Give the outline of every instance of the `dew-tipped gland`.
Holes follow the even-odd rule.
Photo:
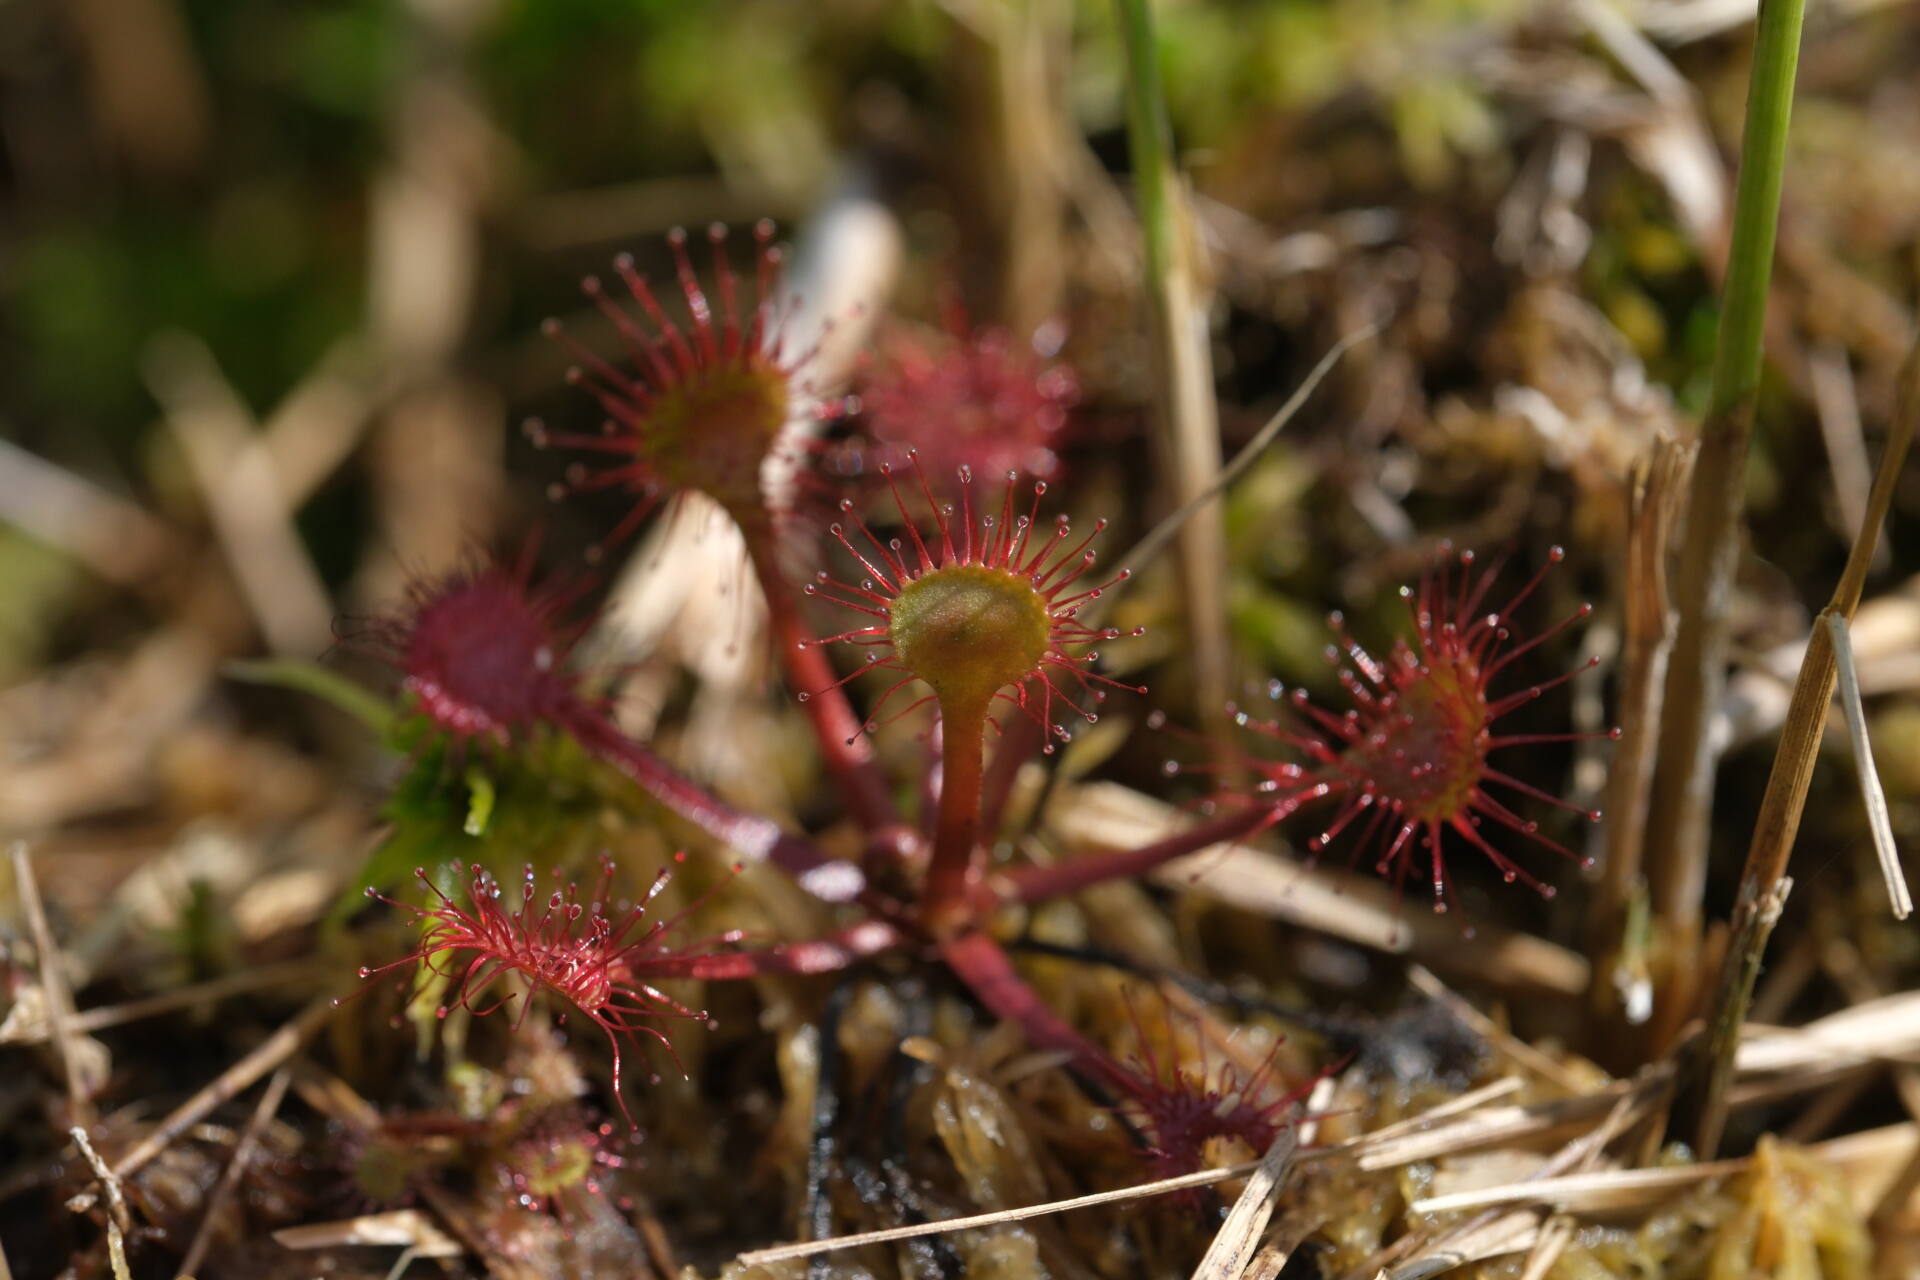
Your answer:
[[[584,1110],[567,1104],[514,1118],[515,1131],[497,1155],[496,1172],[503,1189],[518,1207],[533,1212],[552,1214],[564,1224],[591,1213],[591,1201],[603,1197],[603,1177],[625,1166],[627,1160],[612,1149],[613,1129],[607,1122],[596,1123]]]
[[[1098,715],[1078,697],[1097,705],[1109,687],[1141,692],[1089,670],[1099,656],[1085,646],[1134,632],[1088,626],[1077,619],[1082,608],[1128,576],[1125,569],[1091,588],[1080,584],[1096,563],[1091,545],[1107,522],[1076,542],[1064,515],[1046,533],[1038,523],[1038,506],[1048,487],[1036,481],[1027,512],[1015,510],[1017,476],[1010,472],[999,512],[974,513],[971,470],[958,472],[960,511],[936,503],[916,457],[909,455],[922,492],[935,517],[934,533],[924,537],[916,527],[890,467],[882,467],[907,535],[883,540],[854,514],[851,501],[841,503],[864,545],[857,545],[839,523],[830,532],[868,574],[859,583],[837,582],[822,573],[808,590],[872,618],[872,624],[811,643],[848,643],[868,648],[865,670],[890,669],[901,676],[882,696],[875,712],[898,690],[917,679],[932,691],[918,703],[936,699],[949,722],[985,717],[996,700],[1012,704],[1061,739],[1071,736],[1055,719],[1056,702],[1090,724]]]
[[[697,278],[684,231],[671,232],[668,241],[687,320],[676,322],[630,256],[623,254],[612,265],[629,300],[623,306],[596,276],[583,281],[583,291],[617,331],[631,367],[625,371],[573,338],[557,321],[548,320],[544,330],[563,344],[577,361],[568,379],[592,392],[608,416],[600,435],[550,434],[537,422],[528,425],[535,442],[584,450],[611,459],[597,470],[583,465],[570,470],[568,489],[576,492],[623,486],[642,499],[608,541],[623,537],[667,493],[696,489],[715,499],[742,523],[757,518],[763,504],[762,472],[769,458],[782,450],[801,398],[800,373],[813,353],[786,351],[779,294],[780,252],[772,243],[772,224],[764,221],[755,227],[756,266],[750,306],[728,260],[724,227],[710,227],[715,294],[710,297]]]
[[[1485,818],[1563,856],[1587,862],[1540,832],[1539,824],[1516,813],[1489,788],[1501,788],[1598,822],[1599,811],[1580,809],[1491,765],[1489,755],[1503,748],[1619,737],[1618,729],[1600,733],[1498,734],[1494,723],[1578,673],[1572,672],[1502,695],[1490,687],[1509,664],[1592,612],[1587,605],[1527,641],[1512,645],[1511,617],[1565,553],[1552,547],[1546,565],[1498,611],[1482,608],[1498,569],[1474,576],[1472,552],[1461,553],[1457,581],[1444,567],[1416,589],[1402,589],[1413,616],[1414,640],[1399,640],[1382,660],[1351,639],[1338,615],[1331,620],[1338,643],[1328,650],[1353,706],[1342,714],[1316,707],[1302,691],[1270,686],[1269,697],[1287,703],[1290,715],[1262,721],[1240,711],[1239,723],[1291,749],[1294,759],[1246,762],[1261,776],[1256,798],[1277,821],[1324,797],[1340,797],[1339,808],[1308,846],[1316,854],[1358,823],[1355,857],[1370,848],[1378,851],[1375,869],[1401,886],[1418,861],[1424,860],[1436,911],[1447,911],[1451,897],[1442,838],[1450,830],[1490,860],[1508,883],[1523,882],[1547,898],[1555,892],[1488,840],[1481,830]]]
[[[620,904],[610,899],[615,864],[603,857],[599,882],[586,900],[572,882],[541,895],[533,867],[526,868],[518,907],[510,910],[498,881],[479,863],[468,868],[467,905],[452,900],[422,868],[414,874],[436,905],[422,907],[395,900],[369,887],[367,895],[410,914],[423,927],[418,947],[397,961],[359,970],[363,980],[414,965],[450,981],[436,1014],[444,1018],[455,1006],[483,1016],[516,998],[511,993],[485,1005],[474,1002],[499,979],[515,972],[535,990],[545,989],[561,997],[602,1029],[611,1045],[613,1092],[631,1127],[633,1121],[622,1094],[622,1044],[644,1034],[673,1055],[667,1036],[646,1020],[666,1018],[706,1019],[706,1013],[682,1005],[654,984],[662,978],[686,976],[690,959],[713,953],[715,946],[738,941],[737,932],[689,942],[672,940],[699,901],[664,919],[649,919],[648,908],[668,884],[672,872],[662,868],[637,904]],[[462,951],[469,957],[462,967],[441,967]]]
[[[883,343],[882,358],[863,380],[857,401],[877,462],[900,465],[911,449],[934,475],[945,478],[967,465],[985,476],[1013,470],[1044,480],[1056,479],[1061,464],[1056,451],[1078,393],[1077,381],[1067,365],[1046,363],[1041,348],[1050,347],[1053,327],[1027,345],[1000,329],[970,330],[964,313],[956,307],[948,317],[947,334],[895,332]]]

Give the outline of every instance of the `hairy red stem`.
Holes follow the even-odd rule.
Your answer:
[[[805,839],[786,832],[770,819],[736,810],[681,774],[641,744],[634,742],[601,716],[579,707],[566,717],[568,732],[591,754],[617,768],[666,807],[723,842],[747,860],[770,862],[789,874],[804,889],[825,901],[842,902],[858,899],[865,887],[865,877],[855,865],[829,856]]]
[[[1022,766],[1037,753],[1044,742],[1046,729],[1029,716],[1010,717],[998,738],[993,758],[985,773],[981,814],[981,829],[990,839],[999,832],[1008,803]]]
[[[769,620],[783,667],[795,692],[804,695],[803,705],[814,729],[825,764],[858,822],[871,834],[902,826],[884,778],[872,758],[871,746],[825,653],[817,646],[800,613],[799,601],[779,563],[779,550],[770,528],[742,528],[748,556],[767,602]]]
[[[935,937],[951,933],[973,922],[975,914],[972,891],[980,819],[983,772],[983,739],[986,720],[984,708],[950,708],[943,700],[941,718],[941,778],[933,851],[922,895],[922,917]]]
[[[823,938],[773,946],[758,950],[663,958],[649,969],[650,976],[712,980],[735,980],[770,974],[817,974],[843,969],[862,959],[902,946],[907,937],[892,925],[870,919]]]
[[[993,1015],[1020,1026],[1029,1046],[1071,1054],[1075,1065],[1109,1085],[1121,1079],[1125,1074],[1101,1047],[1062,1020],[1018,973],[1007,954],[992,937],[972,930],[941,942],[942,959]]]
[[[1090,1066],[1097,1075],[1118,1075],[1111,1057],[1094,1042],[1062,1021],[1014,967],[1014,961],[992,937],[975,931],[941,941],[941,959],[995,1017],[1019,1025],[1033,1048],[1070,1053],[1077,1064]]]
[[[1274,821],[1276,813],[1268,807],[1257,806],[1233,810],[1153,843],[1136,848],[1088,855],[1049,866],[1022,867],[1000,876],[1000,897],[1006,901],[1030,903],[1067,895],[1100,883],[1139,876],[1162,865],[1215,844],[1242,839]]]

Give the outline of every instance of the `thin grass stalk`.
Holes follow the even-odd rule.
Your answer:
[[[1724,1130],[1729,1090],[1742,1028],[1768,940],[1792,885],[1786,874],[1838,676],[1829,618],[1851,619],[1859,603],[1878,537],[1920,415],[1920,343],[1916,343],[1902,372],[1899,402],[1869,498],[1866,514],[1833,597],[1814,623],[1755,826],[1732,917],[1732,938],[1710,1013],[1704,1059],[1691,1063],[1679,1100],[1682,1115],[1696,1118],[1696,1150],[1701,1160],[1714,1159]]]
[[[1668,672],[1647,850],[1651,902],[1677,955],[1685,955],[1698,942],[1716,754],[1708,737],[1712,718],[1722,700],[1732,585],[1737,561],[1747,461],[1761,370],[1763,334],[1805,0],[1764,0],[1758,18],[1726,276],[1708,406],[1690,489],[1687,525],[1675,583],[1679,622]],[[1669,1005],[1689,1002],[1678,989],[1669,991]]]
[[[1168,479],[1167,506],[1171,511],[1206,493],[1222,463],[1204,289],[1195,275],[1190,215],[1175,161],[1157,60],[1149,0],[1114,0],[1125,53],[1129,150],[1143,237],[1156,375],[1156,453]],[[1216,497],[1193,514],[1178,532],[1179,574],[1199,718],[1212,737],[1226,741],[1230,656],[1224,597],[1225,532],[1221,507]]]
[[[1632,484],[1623,601],[1624,644],[1620,670],[1619,716],[1625,731],[1612,759],[1606,801],[1606,851],[1592,909],[1591,953],[1602,961],[1593,968],[1595,1009],[1624,1015],[1628,1024],[1646,1021],[1645,958],[1628,938],[1630,918],[1643,915],[1633,904],[1645,905],[1642,860],[1665,678],[1672,642],[1674,609],[1666,573],[1671,537],[1692,458],[1691,442],[1658,440],[1637,465]],[[1619,1029],[1618,1022],[1609,1017],[1601,1034],[1612,1040]]]

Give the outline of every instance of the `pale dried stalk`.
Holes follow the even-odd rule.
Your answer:
[[[1859,527],[1864,518],[1873,473],[1846,348],[1832,340],[1818,346],[1807,358],[1808,380],[1827,453],[1842,537]],[[1875,555],[1875,571],[1885,569],[1889,558],[1883,543]]]
[[[73,1027],[71,995],[62,972],[60,953],[54,940],[25,843],[18,840],[9,846],[15,885],[34,942],[44,997],[48,1029],[62,1070],[68,1097],[70,1118],[82,1128],[92,1123],[96,1116],[78,1048],[78,1037]]]
[[[1676,1194],[1711,1180],[1740,1173],[1750,1167],[1751,1157],[1672,1168],[1632,1169],[1534,1179],[1419,1199],[1408,1208],[1414,1214],[1453,1212],[1517,1204],[1552,1205],[1567,1211],[1593,1213],[1652,1209],[1670,1203]],[[1885,1169],[1892,1161],[1904,1160],[1920,1140],[1920,1130],[1911,1122],[1850,1135],[1808,1147],[1807,1151],[1846,1174],[1864,1175]],[[1850,1181],[1855,1193],[1872,1188]]]
[[[1378,1280],[1428,1280],[1474,1262],[1530,1249],[1538,1239],[1536,1215],[1529,1210],[1505,1214],[1490,1215],[1449,1239],[1445,1245],[1418,1258],[1402,1262],[1378,1274]],[[1344,1280],[1363,1280],[1361,1276],[1350,1273]],[[1375,1275],[1367,1274],[1364,1280],[1376,1280]]]
[[[1503,1099],[1523,1088],[1523,1082],[1518,1076],[1506,1076],[1486,1085],[1434,1106],[1426,1111],[1371,1131],[1366,1137],[1371,1142],[1383,1142],[1423,1130],[1432,1123],[1478,1109],[1483,1105]]]
[[[1846,939],[1834,939],[1822,948],[1821,966],[1857,1007],[1880,1005],[1886,998],[1860,954],[1859,949]],[[1920,1187],[1920,1141],[1868,1211],[1868,1222],[1876,1237],[1884,1242],[1890,1233],[1899,1230],[1913,1195]],[[1897,1092],[1910,1117],[1920,1123],[1920,1069],[1908,1064],[1894,1068],[1893,1077]],[[1862,1083],[1871,1083],[1879,1073],[1862,1073]]]
[[[1226,1218],[1192,1276],[1192,1280],[1237,1280],[1254,1256],[1257,1244],[1271,1217],[1277,1197],[1291,1172],[1300,1141],[1294,1128],[1289,1124],[1276,1136]]]
[[[1708,729],[1722,699],[1746,469],[1762,362],[1762,341],[1805,0],[1773,0],[1763,8],[1756,35],[1709,401],[1700,435],[1700,453],[1691,477],[1686,526],[1676,574],[1677,626],[1667,679],[1648,834],[1653,904],[1678,955],[1690,953],[1697,944],[1705,879],[1706,839],[1717,751]]]
[[[1191,517],[1207,504],[1213,502],[1263,454],[1346,352],[1378,334],[1379,324],[1367,323],[1342,337],[1331,346],[1283,404],[1219,472],[1212,482],[1159,522],[1114,562],[1136,573],[1152,562]],[[1100,610],[1090,607],[1081,609],[1083,618],[1100,617]]]
[[[1533,1251],[1552,1248],[1552,1235],[1534,1210],[1504,1214],[1489,1208],[1475,1217],[1441,1232],[1431,1224],[1417,1229],[1409,1238],[1425,1238],[1391,1274],[1397,1278],[1431,1274],[1430,1265],[1447,1260],[1464,1261],[1527,1249]],[[1609,1144],[1649,1112],[1652,1099],[1667,1087],[1671,1077],[1663,1065],[1644,1069],[1627,1090],[1617,1096],[1600,1125],[1570,1141],[1535,1170],[1526,1181],[1545,1179],[1566,1172],[1588,1170],[1599,1160]]]
[[[69,1030],[77,1034],[85,1034],[285,982],[314,977],[320,970],[309,962],[291,962],[248,970],[116,1005],[102,1006],[69,1015]],[[47,1025],[37,1025],[30,1020],[18,1028],[0,1030],[0,1045],[15,1044],[29,1045],[46,1042],[53,1036],[49,1019]]]
[[[335,1010],[332,998],[322,995],[309,1004],[301,1012],[166,1116],[114,1166],[113,1173],[120,1178],[132,1177],[180,1135],[213,1110],[286,1062]]]
[[[118,585],[136,588],[153,583],[154,569],[176,550],[177,533],[142,507],[5,440],[0,440],[0,517],[74,559],[89,570]]]
[[[884,1229],[821,1240],[775,1246],[741,1254],[737,1260],[740,1266],[768,1265],[854,1247],[989,1226],[1085,1207],[1146,1197],[1248,1177],[1261,1167],[1262,1161],[1250,1161],[1105,1192],[965,1217]],[[1469,1099],[1482,1100],[1509,1092],[1508,1082],[1456,1098],[1389,1128],[1403,1130],[1455,1114]],[[1301,1162],[1318,1161],[1366,1151],[1389,1131],[1383,1129],[1380,1135],[1363,1135],[1339,1144],[1299,1151],[1296,1158]],[[1324,1081],[1309,1103],[1309,1110],[1325,1107],[1331,1081]]]
[[[1642,861],[1668,660],[1672,646],[1673,610],[1666,569],[1672,532],[1685,491],[1694,453],[1693,443],[1660,439],[1636,465],[1629,496],[1630,509],[1623,606],[1624,643],[1620,667],[1619,721],[1626,729],[1612,756],[1606,802],[1606,852],[1594,903],[1591,954],[1603,960],[1595,974],[1596,994],[1618,1002],[1630,1023],[1645,1020],[1652,995],[1641,989],[1648,979],[1644,972],[1621,973],[1629,949],[1625,937],[1630,902],[1642,891]]]
[[[882,1229],[816,1241],[800,1242],[742,1253],[736,1261],[743,1267],[764,1266],[850,1248],[999,1225],[1077,1209],[1202,1187],[1251,1175],[1261,1167],[1261,1162],[1253,1161],[1088,1195],[962,1217]]]
[[[1408,970],[1409,980],[1417,989],[1442,1006],[1516,1065],[1571,1093],[1583,1092],[1585,1083],[1582,1078],[1545,1053],[1501,1028],[1422,965],[1414,964]]]
[[[1790,885],[1785,873],[1804,806],[1837,677],[1829,617],[1850,618],[1858,606],[1874,548],[1920,415],[1920,344],[1916,344],[1903,369],[1899,402],[1869,498],[1868,510],[1833,596],[1812,631],[1770,777],[1761,804],[1734,909],[1732,941],[1710,1013],[1704,1060],[1693,1061],[1682,1099],[1697,1122],[1695,1149],[1706,1159],[1716,1153],[1726,1117],[1726,1094],[1733,1074],[1741,1030],[1767,943]]]
[[[1891,910],[1896,919],[1905,920],[1912,914],[1913,904],[1894,838],[1886,799],[1874,763],[1847,619],[1835,613],[1825,617],[1835,658],[1841,704],[1855,757],[1857,776],[1869,820],[1876,856],[1887,889]]]
[[[176,1280],[189,1280],[207,1253],[218,1216],[231,1196],[253,1155],[261,1133],[277,1112],[284,1098],[291,1076],[290,1071],[284,1066],[275,1073],[236,1142],[230,1160],[213,1192],[207,1199],[201,1223],[176,1273]]]
[[[1299,1245],[1327,1220],[1328,1211],[1325,1206],[1298,1203],[1272,1232],[1264,1245],[1238,1268],[1237,1276],[1243,1280],[1275,1280]],[[1312,1088],[1304,1107],[1304,1115],[1297,1123],[1297,1147],[1308,1147],[1317,1141],[1321,1117],[1331,1112],[1338,1087],[1332,1075],[1323,1075]],[[1256,1229],[1248,1238],[1249,1248],[1259,1242],[1262,1232]],[[1425,1114],[1430,1116],[1441,1108],[1435,1107]]]
[[[1059,3],[965,3],[949,0],[941,5],[953,22],[950,60],[956,115],[966,122],[958,146],[964,152],[982,234],[979,257],[999,264],[994,290],[996,319],[1014,334],[1028,335],[1059,312],[1069,258],[1063,239],[1065,191],[1053,176],[1060,166],[1053,153],[1068,132],[1061,101],[1065,79],[1058,55],[1065,47],[1070,6]]]
[[[460,1243],[436,1226],[429,1216],[413,1208],[362,1215],[355,1218],[279,1229],[272,1233],[272,1239],[282,1247],[291,1250],[350,1247],[405,1246],[413,1250],[416,1257],[441,1258],[462,1256],[466,1251]]]
[[[498,6],[487,0],[408,0],[388,7],[401,17],[384,162],[372,175],[364,198],[368,341],[390,363],[393,389],[367,448],[381,549],[363,561],[355,589],[368,599],[396,594],[407,564],[448,564],[474,540],[484,541],[493,525],[502,488],[503,416],[495,395],[463,371],[457,356],[470,326],[482,274],[482,219],[496,194],[500,150],[482,98],[467,75],[469,56]]]
[[[1375,877],[1337,868],[1308,865],[1244,844],[1212,846],[1160,867],[1152,877],[1167,887],[1198,893],[1240,909],[1302,925],[1385,953],[1412,955],[1432,967],[1502,989],[1574,999],[1588,991],[1590,970],[1584,956],[1535,936],[1485,925],[1468,938],[1446,917],[1424,912],[1404,913],[1391,886]],[[1065,788],[1046,811],[1047,822],[1058,843],[1085,856],[1095,850],[1125,850],[1179,831],[1190,822],[1169,804],[1117,784],[1101,782]]]
[[[1221,454],[1205,293],[1197,272],[1186,189],[1177,169],[1161,86],[1149,0],[1114,0],[1126,54],[1129,147],[1145,248],[1145,281],[1149,295],[1156,374],[1156,452],[1165,471],[1173,509],[1205,493],[1221,466]],[[1198,714],[1212,736],[1225,737],[1230,655],[1224,596],[1225,532],[1221,507],[1215,498],[1188,519],[1179,532],[1179,572]]]
[[[1735,1060],[1741,1076],[1780,1074],[1853,1066],[1875,1061],[1897,1061],[1920,1055],[1920,991],[1906,991],[1859,1002],[1797,1028],[1761,1028],[1748,1023]]]
[[[1520,1280],[1544,1280],[1573,1238],[1577,1222],[1569,1216],[1556,1215],[1542,1227],[1524,1267]]]
[[[107,1227],[110,1264],[116,1280],[131,1280],[131,1273],[125,1255],[125,1237],[131,1230],[131,1220],[119,1178],[114,1171],[109,1170],[93,1146],[84,1127],[76,1126],[68,1131],[79,1151],[99,1180],[109,1206]],[[92,1201],[91,1196],[83,1194],[68,1202],[68,1207],[76,1212],[83,1211]]]
[[[166,412],[167,423],[202,494],[225,555],[246,602],[270,648],[278,654],[305,657],[325,646],[331,635],[333,604],[292,522],[293,511],[252,417],[202,342],[178,332],[154,339],[144,364],[147,384]]]

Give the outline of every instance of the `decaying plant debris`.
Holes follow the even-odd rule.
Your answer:
[[[1754,266],[1730,231],[1754,16],[1722,4],[1104,4],[737,5],[607,20],[646,53],[660,136],[637,185],[601,175],[596,129],[584,80],[530,60],[618,43],[459,0],[410,13],[365,187],[365,311],[299,374],[248,364],[237,336],[153,324],[126,372],[138,409],[48,373],[0,405],[54,424],[0,445],[0,590],[8,603],[0,713],[0,1276],[1389,1277],[1895,1277],[1920,1265],[1920,964],[1898,852],[1920,822],[1920,607],[1906,451],[1920,408],[1914,172],[1920,24],[1905,6],[1850,2],[1808,18],[1772,269],[1747,313],[1768,372],[1740,401],[1753,452],[1728,464],[1712,333]],[[102,89],[85,105],[129,172],[207,174],[229,67],[192,32],[150,45],[172,116]],[[1703,606],[1681,565],[1699,492],[1731,467],[1739,534],[1725,693],[1673,673]],[[1702,836],[1675,819],[1662,728],[1690,696],[1719,757]],[[1019,614],[993,652],[895,622],[902,599],[945,570],[953,600]],[[140,422],[142,452],[72,447],[57,432],[89,414]],[[751,64],[679,102],[660,48],[702,65]],[[35,270],[48,209],[31,156],[16,199]],[[82,16],[72,37],[100,69],[125,38]],[[58,339],[29,272],[25,331]],[[723,177],[680,180],[691,146]]]

